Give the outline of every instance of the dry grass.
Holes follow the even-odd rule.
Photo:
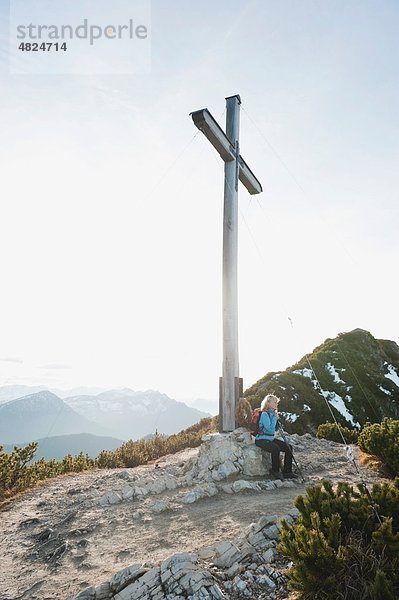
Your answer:
[[[380,476],[384,478],[392,478],[392,474],[387,467],[379,458],[374,455],[367,454],[359,449],[358,452],[358,462],[362,465],[368,468],[376,473]]]

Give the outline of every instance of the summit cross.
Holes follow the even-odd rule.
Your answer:
[[[190,113],[196,127],[202,132],[217,151],[225,163],[224,170],[224,205],[223,228],[223,359],[222,376],[219,388],[219,432],[228,432],[235,429],[235,410],[239,397],[242,393],[242,381],[239,376],[238,329],[238,290],[237,279],[238,245],[238,180],[244,185],[250,194],[257,194],[262,192],[262,186],[240,154],[239,143],[239,123],[241,99],[239,95],[235,95],[226,98],[226,133],[219,125],[207,108]]]

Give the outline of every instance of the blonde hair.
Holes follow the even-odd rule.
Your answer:
[[[280,399],[276,396],[273,394],[268,394],[263,400],[260,407],[262,412],[268,410],[270,403],[270,402],[274,400],[278,404],[280,401]]]

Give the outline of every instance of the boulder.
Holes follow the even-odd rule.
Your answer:
[[[188,492],[181,497],[181,502],[184,504],[189,504],[193,503],[202,498],[215,496],[218,492],[218,489],[212,481],[211,483],[205,483],[202,485],[198,485]]]
[[[190,472],[186,474],[187,479],[199,481],[221,481],[233,475],[241,473],[247,476],[256,477],[267,475],[271,467],[271,458],[270,454],[261,450],[253,443],[250,433],[244,428],[239,428],[229,433],[214,433],[203,436],[197,458],[192,464]]]
[[[269,473],[271,465],[270,453],[264,452],[254,444],[250,445],[243,446],[243,460],[242,471],[244,475],[251,476],[263,476]]]
[[[114,600],[141,600],[146,597],[155,599],[159,594],[159,598],[163,598],[164,594],[160,578],[160,567],[154,567],[135,581],[123,589],[118,593],[113,596]]]
[[[139,563],[138,564],[134,564],[116,573],[112,578],[110,582],[110,587],[113,593],[119,592],[137,579],[149,570],[145,568],[143,564]]]

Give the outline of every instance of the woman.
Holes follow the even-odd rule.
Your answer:
[[[275,433],[279,419],[278,408],[279,398],[273,394],[268,394],[261,403],[261,415],[259,421],[259,433],[255,439],[255,444],[263,450],[271,453],[272,457],[272,467],[270,474],[279,479],[290,479],[297,478],[297,475],[292,472],[292,448],[282,440],[275,437]],[[282,474],[280,471],[280,452],[284,452],[284,464]]]

